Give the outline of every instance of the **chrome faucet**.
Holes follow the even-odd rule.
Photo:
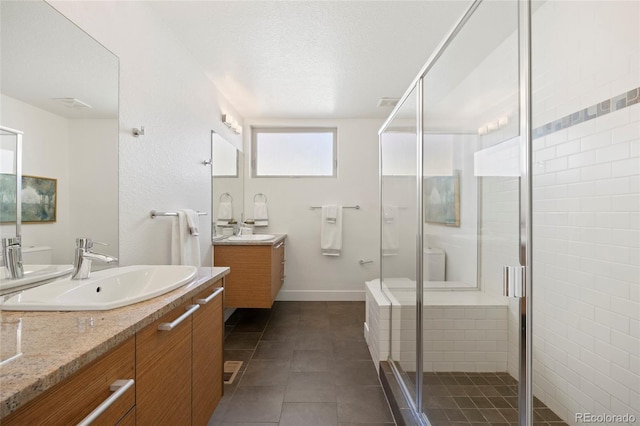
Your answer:
[[[245,225],[243,221],[241,220],[240,220],[237,225],[236,231],[235,234],[237,236],[241,236],[243,231],[243,229]]]
[[[86,279],[90,276],[92,261],[97,260],[109,264],[119,261],[116,257],[94,252],[92,250],[94,242],[89,238],[76,238],[76,247],[74,257],[74,268],[70,279],[77,280]],[[95,244],[108,245],[104,243],[100,243],[96,242]]]
[[[5,266],[8,271],[9,277],[11,279],[17,279],[22,278],[24,274],[21,249],[21,237],[13,237],[9,238],[2,238],[2,250]]]

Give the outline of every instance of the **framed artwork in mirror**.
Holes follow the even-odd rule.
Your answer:
[[[4,174],[0,174],[0,223],[16,223],[16,174]]]
[[[57,204],[57,179],[22,175],[22,223],[37,223],[56,222]]]
[[[435,176],[425,177],[424,184],[424,204],[425,222],[460,227],[460,199],[459,176],[459,172],[454,172],[452,176]]]

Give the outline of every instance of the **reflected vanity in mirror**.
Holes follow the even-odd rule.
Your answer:
[[[211,135],[212,163],[212,240],[231,235],[237,223],[244,219],[244,187],[243,154],[232,144],[217,133],[212,131]]]
[[[45,203],[46,218],[40,221],[37,215],[27,223],[23,217],[2,213],[1,237],[21,236],[24,264],[72,264],[77,237],[88,237],[109,245],[100,251],[118,257],[118,107],[119,61],[117,57],[44,1],[22,2],[1,2],[0,27],[1,105],[0,125],[22,132],[22,151],[16,150],[17,159],[11,160],[2,137],[2,174],[14,162],[13,168],[20,167],[23,176],[31,176],[34,183],[14,195],[22,195],[22,211],[38,211],[38,203]],[[39,182],[54,184],[54,193],[40,194]],[[9,195],[3,183],[2,196],[5,201]]]

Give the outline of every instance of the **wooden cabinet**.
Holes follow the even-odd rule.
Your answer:
[[[74,425],[79,423],[110,397],[115,400],[93,421],[92,425],[128,426],[135,425],[191,425],[206,426],[222,396],[223,388],[223,302],[221,280],[191,300],[172,310],[128,339],[117,347],[1,420],[2,425]],[[116,380],[121,384],[126,383],[127,387],[116,393],[109,389]]]
[[[223,300],[219,281],[216,286],[210,288],[193,298],[192,303],[186,303],[175,309],[144,329],[137,333],[136,348],[137,377],[136,412],[137,425],[206,425],[222,396],[223,382]]]
[[[117,347],[93,362],[62,382],[48,390],[43,394],[2,420],[2,425],[74,425],[79,423],[113,394],[109,386],[118,380],[129,380],[134,379],[135,345],[133,336]],[[135,383],[123,393],[101,414],[94,420],[93,425],[114,425],[126,419],[126,415],[133,408],[135,401]]]
[[[183,317],[190,303],[186,303],[167,314],[137,333],[136,340],[136,422],[140,425],[157,425],[164,424],[187,425],[191,424],[191,336],[192,320],[190,316]],[[171,329],[159,330],[160,324],[169,324],[182,318],[184,319]]]
[[[220,288],[210,288],[194,298],[194,303],[198,303],[202,307],[193,314],[192,363],[192,425],[206,425],[222,397],[223,393],[223,331],[224,327],[223,300]]]
[[[214,266],[228,266],[232,269],[230,273],[225,279],[225,290],[224,303],[226,308],[270,308],[274,301],[284,281],[284,254],[285,250],[284,239],[272,245],[216,245],[214,249]]]

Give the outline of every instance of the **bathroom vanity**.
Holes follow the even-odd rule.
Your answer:
[[[228,268],[199,268],[196,280],[175,290],[147,301],[107,311],[51,312],[2,312],[2,364],[0,368],[0,421],[3,425],[32,424],[78,424],[100,406],[108,405],[96,418],[96,424],[183,424],[206,425],[222,396],[223,384],[223,279],[229,272]]]
[[[225,308],[271,308],[280,289],[284,283],[285,251],[285,242],[286,234],[277,234],[274,239],[263,241],[232,241],[225,239],[214,242],[213,266],[227,266],[231,268],[231,272],[225,281]]]

